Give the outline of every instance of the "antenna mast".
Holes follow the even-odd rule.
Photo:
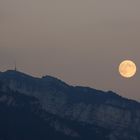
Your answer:
[[[15,60],[15,66],[14,70],[17,71],[17,64]]]

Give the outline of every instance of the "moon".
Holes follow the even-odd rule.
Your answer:
[[[129,78],[133,77],[136,73],[137,69],[136,65],[133,61],[129,60],[124,60],[124,61],[120,63],[119,68],[119,72],[121,76],[125,78]]]

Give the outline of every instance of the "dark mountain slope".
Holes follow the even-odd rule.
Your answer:
[[[26,140],[30,139],[35,140],[55,140],[59,139],[64,140],[84,140],[88,139],[89,140],[93,139],[98,140],[110,140],[106,137],[110,132],[111,131],[94,125],[90,125],[73,121],[67,120],[46,112],[46,111],[42,110],[41,106],[36,98],[27,96],[20,93],[9,90],[7,92],[3,92],[0,88],[0,115],[1,113],[0,120],[0,139],[3,140]]]
[[[138,102],[124,98],[110,91],[109,92],[105,92],[87,87],[83,87],[77,86],[78,87],[71,86],[60,80],[56,78],[50,76],[46,76],[42,78],[35,78],[20,72],[14,71],[7,71],[0,73],[0,80],[5,84],[2,88],[4,92],[7,92],[7,87],[14,92],[22,93],[27,96],[33,96],[38,100],[44,111],[54,115],[62,119],[61,124],[66,120],[70,122],[74,122],[78,124],[77,130],[73,129],[77,126],[72,127],[72,129],[76,134],[80,133],[80,136],[85,137],[81,133],[86,128],[91,126],[92,128],[85,133],[91,132],[98,132],[103,135],[103,138],[109,138],[109,140],[140,140],[139,132],[140,134],[140,105]],[[108,133],[107,136],[104,132],[104,129]],[[83,128],[81,124],[85,124]],[[89,139],[87,135],[85,136]],[[99,128],[99,132],[97,128]]]

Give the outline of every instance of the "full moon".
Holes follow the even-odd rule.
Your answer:
[[[120,75],[126,78],[130,78],[133,77],[136,73],[137,69],[136,65],[133,61],[129,60],[124,60],[126,61],[121,62],[119,66],[119,71]]]

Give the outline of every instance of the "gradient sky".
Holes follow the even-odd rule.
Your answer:
[[[140,91],[139,86],[140,80],[139,71],[138,71],[136,76],[130,79],[123,79],[118,73],[118,64],[124,59],[133,59],[136,63],[139,70],[140,67],[140,7],[140,0],[63,0],[1,0],[0,3],[0,70],[3,71],[7,69],[12,69],[16,59],[19,71],[20,70],[39,77],[46,74],[56,76],[73,85],[79,85],[90,86],[98,89],[107,90],[112,90],[123,96],[130,98],[135,99],[140,101]]]

